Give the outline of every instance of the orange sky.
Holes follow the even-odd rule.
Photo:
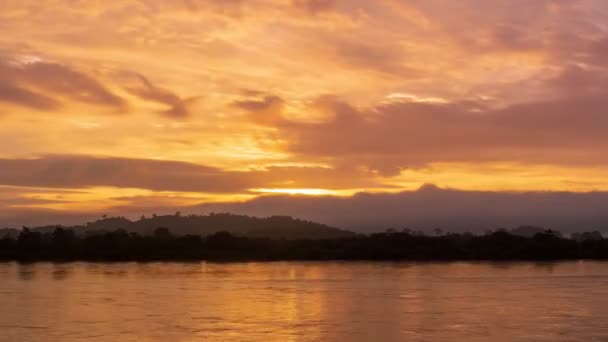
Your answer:
[[[608,3],[602,0],[376,0],[112,0],[4,0],[0,5],[0,214],[38,208],[68,212],[114,210],[118,208],[171,208],[213,202],[245,201],[267,194],[288,193],[312,196],[324,195],[349,196],[359,192],[396,192],[416,189],[425,184],[468,190],[517,191],[529,190],[576,191],[608,190],[608,142],[606,138],[608,98]]]

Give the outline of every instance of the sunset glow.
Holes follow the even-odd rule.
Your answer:
[[[315,1],[305,0],[199,1],[121,0],[101,2],[54,0],[11,0],[0,2],[0,92],[0,217],[51,211],[58,214],[107,212],[132,215],[149,210],[169,210],[209,203],[238,203],[269,195],[350,196],[360,192],[393,193],[416,190],[426,183],[450,189],[494,191],[608,191],[606,91],[608,85],[606,3],[598,0],[467,1]]]
[[[282,194],[295,195],[308,195],[312,196],[325,195],[335,195],[336,193],[330,190],[324,189],[254,189],[253,192],[266,193]]]

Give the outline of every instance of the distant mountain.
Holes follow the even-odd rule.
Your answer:
[[[213,213],[209,215],[191,215],[183,216],[178,213],[174,215],[167,215],[148,217],[143,217],[139,220],[133,221],[123,217],[115,217],[105,218],[79,226],[63,227],[74,230],[77,234],[95,234],[122,229],[144,235],[152,235],[157,228],[167,228],[173,235],[199,235],[204,236],[223,231],[228,232],[234,235],[253,238],[258,237],[277,239],[328,239],[350,237],[356,235],[354,233],[318,223],[297,219],[287,216],[274,216],[262,218],[224,213]],[[31,227],[32,231],[48,232],[54,230],[57,226]],[[4,235],[0,230],[0,237]]]

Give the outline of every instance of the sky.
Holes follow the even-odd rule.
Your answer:
[[[252,212],[259,215],[290,214],[350,227],[360,225],[443,224],[482,225],[544,223],[572,228],[577,225],[608,226],[608,207],[602,199],[608,190],[608,114],[608,3],[603,0],[191,0],[0,0],[0,226],[68,222],[105,214],[134,216],[152,212],[222,210]],[[540,206],[548,209],[528,217],[509,200],[491,211],[483,205],[514,195],[526,210]],[[361,203],[361,197],[391,202],[387,207]],[[474,217],[456,210],[464,201]],[[448,212],[432,212],[439,199]],[[427,206],[423,209],[409,202],[410,196]],[[513,217],[526,223],[498,218]]]

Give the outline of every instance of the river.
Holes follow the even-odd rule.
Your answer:
[[[172,341],[447,341],[608,341],[608,263],[596,262],[530,263],[348,263],[334,262],[204,263],[0,263],[0,341],[55,341],[59,342],[84,341]]]

